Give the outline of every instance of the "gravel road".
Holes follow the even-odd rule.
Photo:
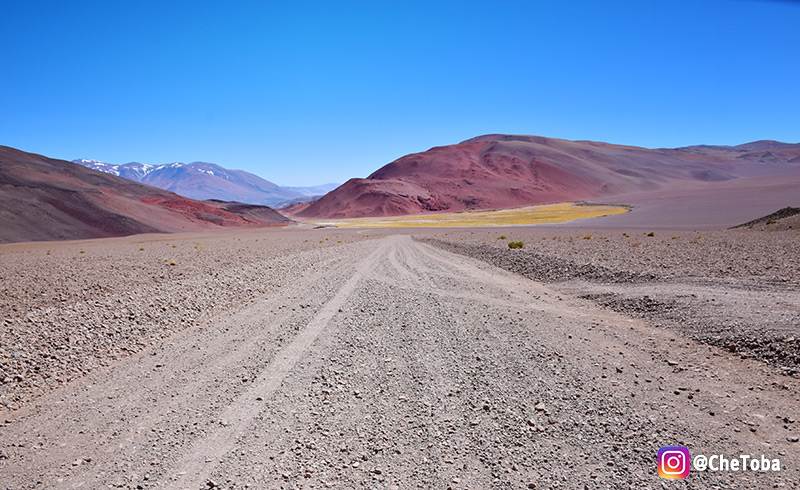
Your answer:
[[[0,481],[5,488],[288,488],[615,488],[797,488],[800,474],[797,437],[800,433],[800,381],[724,351],[540,283],[400,234],[317,249],[299,247],[280,256],[282,267],[249,269],[240,280],[250,284],[255,277],[279,287],[250,291],[250,300],[221,310],[160,339],[153,339],[136,353],[88,373],[0,415]],[[686,445],[694,454],[755,455],[781,459],[781,472],[692,472],[687,480],[668,483],[656,475],[656,451],[664,445]]]

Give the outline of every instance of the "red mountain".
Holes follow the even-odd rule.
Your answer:
[[[129,235],[137,233],[191,231],[231,226],[261,226],[287,224],[289,220],[268,207],[216,201],[198,201],[185,198],[176,194],[65,161],[53,159],[0,145],[0,242],[78,239]]]
[[[800,173],[800,145],[766,141],[733,147],[703,146],[674,149],[650,149],[586,141],[571,141],[534,136],[504,135],[485,135],[454,145],[433,148],[425,152],[407,155],[381,168],[365,179],[352,179],[318,200],[284,208],[290,215],[307,218],[343,218],[402,215],[429,212],[503,208],[552,202],[579,200],[661,189],[677,188],[687,183],[727,181],[747,177]]]

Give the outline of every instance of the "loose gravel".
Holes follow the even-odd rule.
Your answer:
[[[375,235],[326,230],[312,231],[239,231],[230,233],[161,235],[146,235],[126,238],[57,243],[33,243],[0,246],[0,407],[17,408],[27,400],[135,353],[189,327],[199,325],[284,287],[296,271],[294,263],[286,257],[301,251],[320,251],[319,261],[325,260],[324,250],[340,243],[368,240]]]
[[[7,488],[192,488],[379,488],[501,488],[664,489],[655,469],[656,452],[660,446],[682,444],[695,453],[735,455],[752,453],[782,460],[781,473],[692,472],[688,480],[669,484],[683,488],[797,488],[800,475],[797,450],[800,380],[777,374],[761,363],[693,341],[630,315],[615,312],[566,291],[575,280],[543,284],[402,235],[373,240],[363,234],[334,236],[335,229],[286,235],[281,232],[241,246],[227,237],[207,259],[217,273],[215,257],[234,266],[264,249],[264,256],[228,279],[271,289],[188,326],[135,352],[39,396],[15,410],[3,409],[0,426],[0,479]],[[664,285],[648,281],[597,283],[604,288],[657,288]],[[189,280],[185,277],[172,278],[166,285]],[[235,299],[250,297],[228,291]]]
[[[421,238],[427,242],[450,251],[473,257],[526,277],[551,284],[558,289],[593,301],[598,304],[678,332],[687,337],[720,347],[744,357],[751,357],[769,363],[787,374],[797,374],[800,369],[800,231],[791,229],[773,232],[750,230],[730,230],[714,232],[658,232],[611,230],[595,232],[586,230],[505,228],[491,231],[443,232]],[[521,249],[510,249],[506,244],[511,241],[522,241],[526,246]]]

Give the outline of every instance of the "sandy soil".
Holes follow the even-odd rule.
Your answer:
[[[787,206],[800,207],[800,174],[765,177],[754,177],[710,184],[698,183],[686,183],[676,188],[626,193],[607,198],[586,199],[589,203],[624,204],[633,206],[633,212],[615,216],[577,221],[560,225],[569,228],[597,228],[614,229],[627,228],[716,230],[732,227],[761,217]]]
[[[559,286],[538,282],[401,234],[379,237],[365,233],[318,230],[194,238],[156,237],[142,245],[138,238],[56,245],[29,250],[1,248],[6,264],[20,263],[15,276],[40,275],[15,289],[18,299],[2,307],[20,339],[10,350],[4,337],[4,363],[30,355],[39,336],[63,339],[62,327],[46,316],[33,325],[25,319],[29,313],[82,316],[83,303],[92,303],[100,318],[126,307],[115,342],[127,335],[145,340],[123,359],[100,361],[107,354],[70,341],[62,354],[106,364],[55,389],[46,381],[41,393],[3,398],[21,408],[0,408],[0,481],[9,488],[631,488],[664,488],[655,471],[656,450],[663,445],[683,444],[695,453],[765,456],[782,460],[781,473],[692,473],[687,480],[669,485],[684,488],[796,488],[800,475],[797,440],[800,381],[762,363],[695,340],[645,319],[613,311]],[[173,317],[151,319],[153,330],[139,337],[136,318],[162,306],[167,300],[183,311],[199,308],[190,321],[176,325]],[[101,327],[93,316],[77,326],[70,316],[63,328],[88,335],[88,345],[99,345],[90,332]],[[94,267],[106,268],[84,283],[67,278]],[[109,269],[137,283],[108,279]],[[149,261],[132,260],[153,246]],[[91,290],[96,281],[106,296]]]

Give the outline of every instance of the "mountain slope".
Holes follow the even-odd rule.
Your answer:
[[[316,201],[284,208],[291,215],[308,218],[340,218],[399,215],[426,212],[503,208],[542,203],[614,196],[626,193],[671,188],[698,182],[722,182],[745,177],[788,174],[800,171],[800,145],[771,142],[759,142],[737,147],[692,147],[677,149],[650,149],[586,141],[572,141],[534,136],[508,135],[485,135],[454,145],[433,148],[425,152],[407,155],[383,167],[364,179],[352,179]]]
[[[194,201],[172,193],[110,174],[89,169],[66,161],[53,159],[0,145],[0,242],[76,239],[129,235],[138,233],[187,231],[209,229],[224,226],[260,226],[282,224],[291,221],[269,208],[263,206],[257,214],[251,209],[238,209],[239,203]]]
[[[304,201],[316,199],[337,185],[331,184],[314,187],[283,187],[248,172],[240,170],[230,170],[216,164],[201,162],[151,165],[134,162],[121,165],[114,165],[95,160],[79,159],[72,162],[91,168],[173,192],[194,199],[217,199],[227,201],[239,201],[252,204],[277,205],[289,201]]]

